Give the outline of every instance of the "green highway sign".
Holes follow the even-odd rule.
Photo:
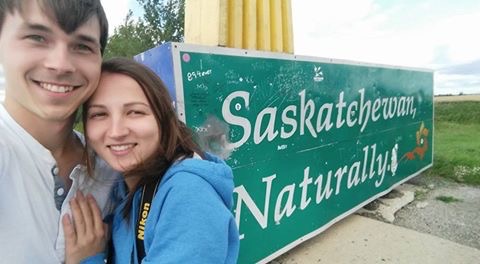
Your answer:
[[[235,183],[233,212],[240,230],[241,246],[239,263],[267,262],[305,240],[317,234],[374,199],[385,194],[394,187],[432,166],[433,148],[433,72],[429,70],[371,64],[253,51],[173,43],[169,43],[135,57],[153,69],[167,82],[180,118],[195,131],[204,147],[225,158],[227,163],[233,168]]]

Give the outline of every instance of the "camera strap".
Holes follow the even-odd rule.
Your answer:
[[[145,225],[150,209],[152,201],[154,196],[157,191],[160,182],[160,178],[159,176],[155,183],[156,184],[147,184],[143,187],[140,206],[139,209],[135,231],[138,263],[141,263],[142,259],[144,258],[146,254],[144,245],[144,241]]]

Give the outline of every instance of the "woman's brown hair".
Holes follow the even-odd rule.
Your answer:
[[[138,189],[142,188],[146,185],[154,184],[160,180],[170,166],[176,161],[190,157],[195,153],[199,154],[203,158],[203,153],[195,142],[191,130],[187,128],[185,124],[179,120],[174,109],[171,98],[166,87],[160,78],[152,71],[142,64],[131,59],[125,58],[113,58],[102,63],[102,73],[112,73],[125,75],[135,80],[140,86],[146,96],[156,120],[160,134],[160,142],[156,152],[150,157],[142,161],[134,168],[124,173],[124,177],[140,177],[137,184],[128,195],[128,201],[123,212],[125,218],[131,209],[133,196]],[[85,128],[87,125],[87,115],[89,102],[87,101],[84,106],[83,115],[83,122]],[[93,171],[92,159],[87,157],[87,164],[89,171]],[[87,140],[87,148],[88,146],[88,136],[87,129],[84,129]]]

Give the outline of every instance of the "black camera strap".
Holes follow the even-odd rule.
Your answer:
[[[139,210],[137,218],[136,228],[135,229],[136,243],[138,263],[141,263],[142,259],[144,258],[146,254],[144,245],[144,241],[145,225],[150,209],[151,204],[154,196],[157,191],[160,182],[160,178],[159,176],[155,183],[156,184],[146,184],[143,188]]]

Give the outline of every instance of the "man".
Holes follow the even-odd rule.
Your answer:
[[[107,39],[108,25],[100,0],[0,0],[0,62],[3,66],[5,78],[5,104],[0,106],[0,263],[63,263],[65,246],[61,217],[70,210],[68,201],[80,190],[85,194],[93,194],[103,212],[107,213],[108,196],[116,174],[103,163],[97,161],[93,178],[88,176],[84,163],[83,138],[72,130],[77,108],[94,92],[99,80],[102,55]]]

